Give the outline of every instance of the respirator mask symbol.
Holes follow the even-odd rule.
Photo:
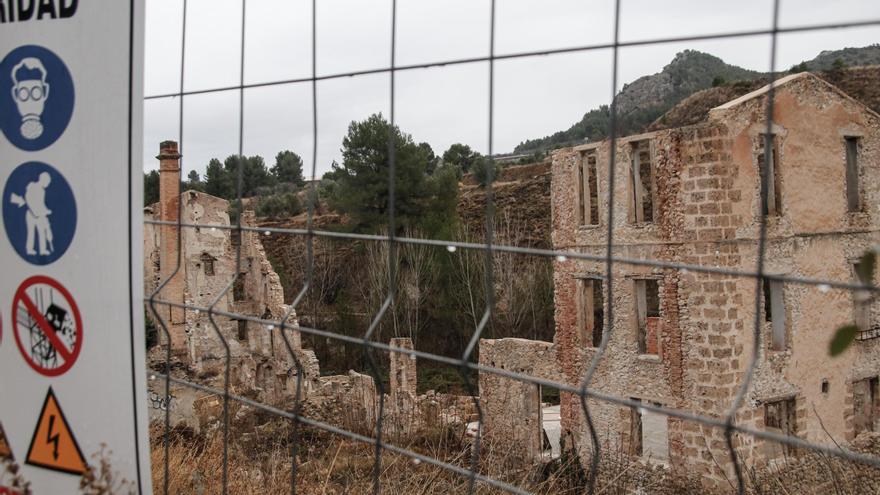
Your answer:
[[[22,137],[31,140],[36,139],[42,135],[43,129],[41,119],[49,93],[49,85],[46,81],[47,72],[41,61],[34,57],[26,57],[13,67],[11,76],[14,84],[12,88],[12,96],[22,120],[20,130]]]

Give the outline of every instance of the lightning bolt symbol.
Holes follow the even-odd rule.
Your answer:
[[[51,443],[54,445],[53,454],[55,460],[57,460],[59,455],[58,450],[59,439],[60,435],[58,434],[52,434],[54,428],[55,418],[56,416],[54,414],[49,417],[49,425],[47,435],[47,444]]]

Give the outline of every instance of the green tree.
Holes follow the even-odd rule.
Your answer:
[[[303,175],[303,161],[299,155],[289,150],[285,150],[278,153],[275,158],[275,163],[270,170],[271,174],[278,183],[290,183],[294,184],[298,187],[302,187],[305,183]]]
[[[794,74],[809,71],[809,67],[806,61],[802,61],[800,64],[796,64],[790,68],[789,73]]]
[[[184,190],[193,190],[203,192],[205,191],[205,184],[201,180],[199,175],[197,171],[193,170],[188,173],[188,180],[184,184]]]
[[[258,155],[239,159],[239,155],[229,155],[222,164],[216,159],[211,159],[206,169],[205,192],[229,200],[237,198],[237,191],[239,162],[242,166],[242,197],[251,197],[259,193],[261,189],[273,187],[277,182],[268,170],[262,157]]]
[[[389,138],[393,139],[395,163],[395,206],[397,230],[418,229],[430,236],[436,235],[438,227],[434,224],[431,229],[425,228],[426,218],[440,216],[449,219],[455,219],[455,203],[447,201],[449,196],[457,194],[457,185],[447,179],[429,180],[427,173],[429,156],[424,148],[416,145],[411,136],[390,125],[381,114],[374,114],[360,122],[351,122],[342,144],[342,165],[334,164],[332,171],[325,175],[326,179],[336,181],[329,203],[332,208],[347,215],[351,227],[357,230],[375,231],[387,224],[389,200]]]
[[[331,164],[331,170],[327,172],[322,176],[320,181],[317,185],[317,199],[329,204],[337,194],[338,183],[338,179],[341,174],[341,168],[337,162],[334,159]]]
[[[215,158],[210,160],[209,164],[207,165],[205,177],[205,192],[214,196],[227,199],[235,197],[235,182],[233,178],[224,166],[218,159]]]
[[[160,197],[160,175],[157,170],[153,170],[147,173],[144,173],[144,206],[148,206],[159,201]]]
[[[260,188],[270,187],[276,184],[276,182],[266,166],[262,157],[258,155],[247,157],[240,157],[237,155],[230,155],[224,162],[224,168],[229,175],[233,185],[233,194],[229,199],[238,195],[235,189],[237,185],[238,171],[239,163],[242,163],[242,186],[241,197],[251,197],[257,194]]]
[[[261,196],[257,202],[255,210],[256,215],[276,219],[289,217],[297,215],[303,210],[299,199],[296,193],[291,187],[286,190],[281,190],[275,193]]]
[[[464,173],[469,172],[476,161],[481,157],[480,153],[474,151],[467,145],[459,143],[455,143],[443,153],[442,159],[445,164],[451,164],[457,166]]]
[[[422,142],[417,145],[423,153],[427,161],[426,170],[427,174],[433,174],[437,167],[439,159],[435,154],[431,146],[426,142]]]
[[[492,181],[496,180],[500,172],[500,167],[498,163],[490,160],[486,157],[481,156],[473,165],[473,175],[479,185],[484,187],[489,183],[490,175],[489,176],[490,165],[492,172]]]
[[[457,222],[457,217],[459,171],[455,167],[441,166],[436,169],[433,174],[426,178],[425,191],[430,199],[430,208],[426,208],[421,214],[421,218],[418,225],[422,231],[435,238],[452,238]]]

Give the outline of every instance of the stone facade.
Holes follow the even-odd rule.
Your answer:
[[[180,172],[177,142],[167,141],[160,144],[160,202],[144,209],[145,219],[175,222],[179,219],[184,224],[216,225],[218,227],[185,227],[179,230],[173,225],[144,223],[144,246],[145,294],[150,294],[165,280],[170,279],[157,296],[158,300],[229,312],[267,320],[280,320],[288,311],[279,277],[269,262],[262,245],[259,232],[230,228],[229,204],[227,200],[192,190],[179,194]],[[273,404],[287,403],[295,394],[297,369],[277,327],[214,314],[213,324],[207,312],[157,303],[157,314],[168,327],[174,362],[207,384],[222,389],[226,359],[226,342],[230,356],[230,386],[233,391],[255,393],[263,401]],[[305,396],[318,385],[319,367],[313,352],[302,348],[300,335],[296,331],[286,330],[291,348],[305,369],[302,385]],[[177,405],[197,402],[192,392],[174,387]],[[164,344],[153,349],[150,358],[156,363],[164,362]],[[255,224],[253,211],[245,210],[242,214],[242,226],[250,227]],[[287,323],[293,326],[297,325],[296,315],[292,314]],[[164,405],[175,408],[175,399],[167,399]]]
[[[766,272],[796,277],[852,281],[857,258],[880,241],[880,116],[821,79],[806,72],[777,80],[771,139],[766,138],[767,87],[712,109],[707,120],[695,125],[620,138],[615,141],[613,255],[617,258],[685,263],[748,272],[756,269],[760,217],[767,214]],[[591,387],[605,393],[723,419],[751,361],[757,299],[762,343],[755,377],[735,420],[742,426],[780,431],[817,443],[846,442],[880,418],[876,378],[880,373],[880,339],[873,338],[879,311],[876,304],[868,305],[864,336],[839,358],[828,357],[828,343],[836,327],[853,321],[857,304],[849,291],[791,283],[759,283],[750,278],[625,263],[612,264],[613,323],[609,329],[605,262],[565,259],[554,262],[556,333],[551,349],[556,373],[564,383],[579,386],[602,332],[611,337]],[[722,430],[590,399],[590,406],[604,445],[700,474],[707,484],[726,484],[733,473]],[[552,239],[554,248],[605,257],[608,228],[610,141],[603,141],[557,151],[552,157]],[[590,452],[590,443],[579,397],[564,393],[560,395],[562,430],[568,432],[580,452]],[[782,455],[780,446],[736,434],[734,444],[747,462],[761,463]],[[771,211],[761,211],[760,167],[768,166]],[[481,398],[488,403],[502,391],[481,378]]]

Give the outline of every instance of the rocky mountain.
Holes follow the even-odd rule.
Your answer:
[[[693,50],[686,50],[677,54],[671,62],[658,73],[641,77],[623,87],[618,96],[618,119],[617,132],[623,136],[644,131],[654,122],[688,97],[700,91],[738,81],[751,81],[766,78],[768,74],[749,70],[726,63],[718,57]],[[568,129],[546,137],[524,141],[515,148],[515,153],[532,153],[536,151],[556,148],[580,142],[605,139],[609,127],[610,111],[607,104],[586,113],[583,118]],[[793,67],[792,71],[823,71],[840,70],[846,67],[866,66],[880,64],[880,43],[864,47],[821,52],[818,56]],[[734,93],[754,85],[749,83],[732,88]]]
[[[624,85],[618,96],[618,114],[625,119],[648,109],[662,113],[669,109],[674,104],[698,90],[704,89],[720,82],[752,79],[760,77],[760,73],[727,64],[719,58],[712,55],[692,50],[687,50],[677,54],[671,62],[659,73],[642,77],[629,84]]]
[[[807,70],[814,71],[826,71],[838,68],[841,64],[846,67],[853,67],[875,65],[880,65],[880,44],[875,44],[864,47],[858,48],[846,48],[839,50],[827,51],[823,51],[813,59],[805,62]]]
[[[762,87],[769,83],[769,78],[762,77],[757,79],[740,81],[724,84],[698,91],[682,100],[663,115],[645,128],[646,132],[695,124],[707,119],[711,109]],[[854,67],[813,72],[876,112],[880,112],[880,64],[870,66]]]

